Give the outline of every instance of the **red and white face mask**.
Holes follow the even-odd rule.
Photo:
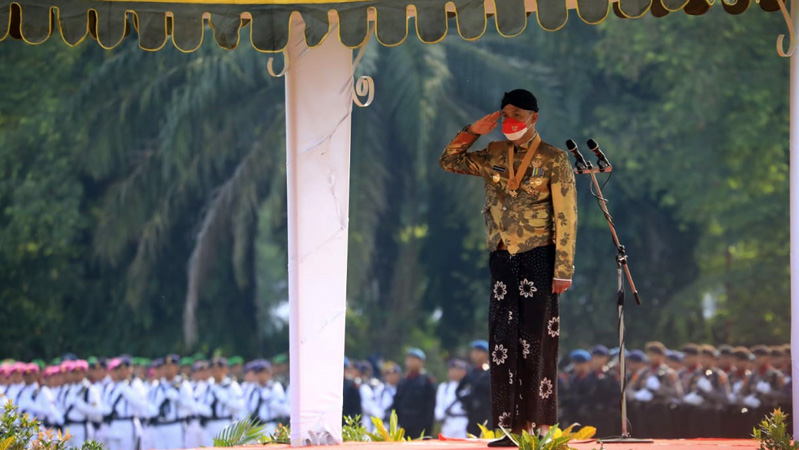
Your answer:
[[[526,122],[522,122],[517,120],[513,118],[508,117],[508,118],[503,119],[502,127],[502,131],[505,136],[508,140],[514,141],[522,138],[526,134],[528,130],[528,126]]]

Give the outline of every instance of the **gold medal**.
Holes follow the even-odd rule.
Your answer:
[[[492,177],[493,182],[498,183],[500,182],[501,178],[500,174],[499,173],[495,173]]]
[[[533,186],[537,187],[541,186],[544,180],[543,181],[543,177],[535,177],[537,178],[533,178],[530,180],[530,184],[535,185]]]

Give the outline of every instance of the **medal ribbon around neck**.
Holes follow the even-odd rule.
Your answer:
[[[532,140],[530,147],[522,161],[519,172],[515,174],[514,163],[514,150],[515,146],[511,145],[509,148],[509,155],[508,159],[509,163],[509,177],[507,185],[507,189],[510,191],[514,191],[518,189],[523,179],[535,153],[536,153],[541,142],[541,138],[537,132]]]

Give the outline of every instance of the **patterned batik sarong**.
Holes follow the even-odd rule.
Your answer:
[[[492,407],[492,415],[495,427],[514,428],[525,428],[527,422],[532,422],[537,427],[541,425],[554,425],[557,421],[557,362],[560,325],[558,295],[552,293],[552,281],[554,272],[555,246],[549,245],[511,256],[508,251],[494,251],[490,256],[491,289],[489,313],[489,342]]]

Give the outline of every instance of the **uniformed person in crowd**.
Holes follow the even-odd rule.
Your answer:
[[[59,366],[51,366],[46,368],[43,374],[43,381],[39,391],[34,400],[36,407],[36,411],[34,415],[41,420],[46,428],[59,429],[63,426],[64,418],[57,402],[57,396],[62,384],[62,379]]]
[[[19,395],[25,385],[23,376],[23,372],[26,366],[24,363],[16,362],[9,366],[8,373],[8,386],[5,392],[5,396],[15,404],[19,405]]]
[[[191,368],[190,382],[194,401],[194,408],[195,414],[188,419],[185,430],[185,439],[187,448],[197,448],[208,445],[207,434],[203,424],[207,417],[212,415],[210,404],[203,401],[206,397],[206,395],[212,382],[211,372],[209,363],[203,359],[196,359],[192,358],[193,362]]]
[[[64,426],[73,437],[70,443],[79,448],[84,442],[95,438],[95,431],[94,424],[102,422],[104,409],[101,401],[100,392],[90,382],[87,377],[89,367],[87,361],[83,360],[70,361],[68,365],[70,377],[70,382],[64,397]]]
[[[735,369],[733,352],[734,350],[732,346],[727,344],[722,344],[718,348],[719,357],[717,367],[728,375]]]
[[[397,386],[402,376],[402,370],[399,365],[392,361],[386,361],[381,368],[381,373],[383,378],[383,382],[375,391],[375,410],[373,416],[385,421],[389,419],[397,388]]]
[[[701,372],[701,366],[699,362],[699,346],[694,343],[689,343],[682,346],[683,362],[683,369],[677,373],[683,388],[684,394],[688,394],[690,385],[692,380],[700,376]]]
[[[22,363],[21,368],[23,380],[23,385],[17,394],[15,402],[19,407],[20,412],[34,414],[36,405],[34,399],[38,392],[39,388],[38,380],[39,376],[39,368],[36,364],[28,363],[29,364]]]
[[[86,359],[89,367],[88,374],[88,379],[100,394],[102,413],[102,417],[107,417],[110,413],[110,404],[108,396],[109,395],[112,382],[108,372],[108,363],[106,359],[93,356]],[[109,441],[107,436],[108,430],[108,424],[104,421],[94,423],[93,426],[95,430],[94,439],[102,444],[109,446]]]
[[[576,349],[569,354],[569,358],[572,368],[568,376],[568,381],[561,390],[560,400],[561,404],[560,410],[562,423],[567,424],[577,423],[584,424],[589,424],[593,416],[594,402],[584,401],[589,398],[594,399],[599,385],[598,380],[592,376],[591,355],[588,351],[581,349]]]
[[[673,370],[679,375],[683,368],[683,354],[680,352],[675,350],[667,349],[666,358],[665,363]],[[682,387],[682,380],[681,385]]]
[[[375,410],[375,399],[371,374],[371,364],[367,361],[357,361],[351,364],[350,370],[352,371],[352,378],[359,391],[361,402],[361,418],[362,426],[369,431],[374,431],[374,426],[370,418]]]
[[[375,428],[371,418],[376,417],[382,418],[383,409],[378,403],[378,394],[382,389],[384,383],[374,374],[375,370],[375,365],[379,365],[379,362],[375,362],[368,360],[363,362],[360,368],[361,376],[363,382],[369,385],[371,392],[371,397],[369,402],[361,402],[364,406],[363,415],[366,419],[364,427],[373,432]]]
[[[152,420],[152,431],[153,443],[158,450],[181,449],[185,447],[184,425],[195,414],[194,407],[195,401],[190,383],[179,375],[180,365],[180,357],[176,355],[168,355],[164,360],[162,371],[162,377],[155,388],[151,406],[154,406],[156,413]]]
[[[243,393],[237,381],[230,378],[229,373],[230,369],[228,360],[223,357],[216,357],[211,362],[211,370],[212,379],[209,383],[201,402],[209,407],[203,419],[203,423],[206,433],[206,446],[213,446],[213,438],[223,429],[232,422],[238,419],[244,409]]]
[[[447,381],[440,383],[436,391],[435,420],[441,423],[441,435],[453,438],[467,438],[468,416],[457,391],[459,386],[468,373],[469,366],[464,360],[454,359],[448,363]]]
[[[618,407],[620,396],[620,380],[616,377],[616,373],[608,366],[612,363],[610,351],[605,345],[597,345],[591,348],[591,372],[589,376],[595,384],[592,413],[591,419],[583,424],[595,426],[599,432],[608,432],[615,431],[619,422],[617,416],[620,412]]]
[[[730,388],[727,375],[722,371],[716,367],[718,355],[718,351],[715,347],[705,344],[699,348],[700,352],[699,359],[700,366],[699,370],[695,371],[684,386],[685,395],[683,401],[692,405],[718,408],[728,404],[730,395]]]
[[[604,373],[608,371],[608,365],[610,361],[610,354],[609,349],[605,346],[600,344],[595,346],[591,348],[590,352],[591,358],[590,364],[592,372],[599,373]]]
[[[111,383],[110,392],[107,397],[107,409],[108,413],[104,420],[107,425],[106,438],[109,450],[127,450],[139,448],[142,430],[141,417],[146,414],[149,407],[146,401],[146,391],[141,381],[133,378],[133,370],[131,357],[124,356],[110,361],[108,368],[110,373]]]
[[[290,383],[289,374],[289,360],[287,354],[280,354],[273,357],[271,362],[272,372],[272,377],[273,381],[279,383],[286,389]]]
[[[363,415],[362,404],[359,386],[356,379],[351,360],[345,356],[344,365],[343,398],[343,412],[342,423],[344,417],[354,418]]]
[[[745,405],[751,407],[757,407],[758,405],[750,399],[745,403],[746,395],[746,391],[745,387],[749,386],[752,374],[750,368],[754,355],[745,347],[737,347],[733,349],[733,369],[728,376],[731,391],[730,398],[730,403],[737,405]]]
[[[180,376],[186,379],[190,379],[192,374],[192,366],[194,361],[192,357],[185,356],[181,358],[180,365]]]
[[[666,354],[667,349],[664,344],[655,341],[647,343],[645,347],[649,365],[640,373],[637,381],[637,385],[633,386],[634,394],[632,399],[643,402],[670,403],[678,403],[683,396],[682,389],[677,373],[665,364]]]
[[[405,429],[408,437],[415,438],[422,436],[431,436],[433,432],[436,388],[435,380],[424,370],[426,355],[422,350],[417,348],[411,348],[407,351],[406,362],[406,375],[399,383],[392,408],[397,413],[399,425]]]
[[[633,396],[635,392],[631,391],[637,384],[641,374],[646,367],[648,361],[645,353],[640,350],[634,349],[626,353],[626,374],[627,380],[628,398]]]
[[[244,361],[243,357],[239,356],[233,356],[228,359],[229,367],[229,377],[233,380],[239,382],[243,380],[244,365]]]
[[[491,416],[490,372],[489,359],[489,349],[487,340],[476,340],[470,343],[470,356],[471,368],[458,387],[458,396],[468,416],[467,434],[480,437],[481,431],[478,424],[491,428],[493,426]]]
[[[749,383],[743,389],[743,394],[748,400],[747,404],[753,407],[766,406],[770,407],[775,405],[783,399],[782,390],[784,383],[783,375],[771,365],[771,349],[764,345],[759,345],[752,348],[751,351],[754,355],[755,359]]]
[[[244,366],[243,371],[243,380],[240,384],[242,388],[243,392],[244,398],[249,398],[249,395],[252,389],[254,389],[257,384],[256,373],[254,368],[258,360],[248,361]]]
[[[251,367],[255,375],[255,384],[245,399],[246,405],[246,409],[250,412],[252,417],[256,419],[261,423],[266,425],[266,432],[271,433],[275,431],[280,423],[279,419],[288,415],[286,408],[288,403],[285,392],[282,385],[278,382],[274,381],[272,377],[272,368],[270,362],[263,360],[259,360],[252,363]]]

